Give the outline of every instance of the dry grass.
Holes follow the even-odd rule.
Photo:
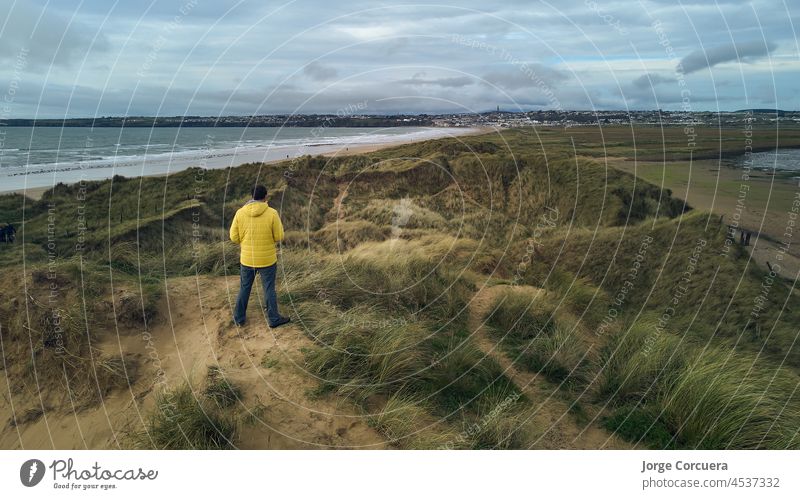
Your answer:
[[[583,384],[588,378],[588,345],[584,339],[586,335],[579,323],[568,311],[558,308],[558,304],[549,293],[508,288],[499,294],[492,306],[487,322],[503,349],[514,359],[529,370],[543,374],[553,381],[570,385]]]
[[[644,322],[620,333],[607,347],[600,380],[600,392],[617,404],[634,403],[645,408],[651,416],[651,425],[658,419],[671,435],[668,445],[683,448],[783,449],[800,447],[797,429],[800,425],[800,395],[796,390],[800,381],[797,375],[784,368],[771,367],[760,358],[718,347],[702,347],[689,341],[683,341],[669,332],[657,332],[651,323]],[[640,431],[639,438],[646,438],[646,427]],[[638,413],[629,413],[626,418],[636,418]]]
[[[176,388],[157,394],[156,407],[147,419],[145,428],[131,436],[135,446],[139,448],[165,450],[185,449],[208,450],[232,449],[236,431],[235,421],[213,409],[187,385]]]
[[[382,241],[391,235],[391,230],[387,227],[382,227],[366,220],[358,220],[356,221],[338,221],[327,225],[310,236],[311,241],[324,251],[332,253],[341,253],[351,249],[363,243],[371,241]]]
[[[222,370],[217,366],[209,366],[206,378],[206,387],[204,391],[204,395],[222,409],[229,408],[241,400],[243,395],[241,389],[227,378]]]

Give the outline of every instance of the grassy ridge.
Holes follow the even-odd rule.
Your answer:
[[[727,234],[718,217],[699,213],[685,216],[678,220],[654,220],[624,229],[610,229],[596,236],[586,233],[577,233],[565,241],[558,233],[542,242],[539,253],[541,266],[545,268],[557,267],[598,285],[612,298],[626,288],[644,238],[652,238],[632,283],[631,291],[624,294],[624,303],[614,308],[631,319],[642,313],[650,313],[661,319],[663,328],[678,332],[698,341],[709,341],[768,355],[777,362],[787,361],[794,366],[800,366],[800,350],[794,347],[796,332],[796,316],[792,313],[798,298],[789,283],[779,278],[770,278],[769,271],[755,266],[739,246],[726,244]],[[530,271],[525,281],[538,283],[547,277],[541,269]]]

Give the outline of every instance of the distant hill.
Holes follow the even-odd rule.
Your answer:
[[[752,109],[748,109],[738,110],[734,112],[739,113],[751,112],[755,114],[775,114],[782,117],[787,113],[787,111],[778,109],[758,108],[754,108]]]

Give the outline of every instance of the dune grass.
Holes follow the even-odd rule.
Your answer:
[[[432,353],[422,345],[429,331],[420,324],[399,319],[386,321],[385,315],[363,306],[341,311],[331,306],[307,303],[298,308],[298,314],[302,321],[305,332],[321,347],[308,354],[308,364],[312,371],[323,377],[326,385],[344,395],[363,400],[373,395],[396,392],[409,383],[414,375],[425,367]]]
[[[159,393],[156,398],[156,406],[147,418],[145,426],[142,430],[132,435],[135,446],[140,448],[164,450],[186,449],[207,450],[233,449],[236,430],[236,425],[234,420],[214,409],[192,390],[190,386],[185,384],[179,387]]]
[[[383,434],[392,444],[404,449],[436,449],[447,445],[458,438],[452,426],[440,421],[433,417],[430,410],[423,401],[416,400],[411,396],[405,396],[399,392],[389,397],[381,411],[370,417],[370,424]]]
[[[603,370],[597,381],[597,387],[601,396],[613,396],[616,401],[639,400],[643,397],[654,394],[654,386],[672,376],[680,369],[684,368],[687,361],[685,349],[681,347],[681,339],[675,335],[657,330],[657,322],[651,317],[645,317],[619,333],[608,343],[601,354],[599,363]]]
[[[335,254],[345,252],[363,243],[370,241],[382,241],[390,237],[392,232],[390,227],[383,227],[366,220],[362,220],[348,221],[340,220],[330,224],[310,235],[310,238],[321,250]]]
[[[301,327],[317,346],[306,354],[307,367],[321,380],[324,389],[349,398],[369,411],[378,413],[373,422],[396,445],[406,448],[437,448],[453,442],[466,425],[478,424],[495,397],[520,399],[520,392],[503,374],[501,368],[474,345],[465,326],[467,305],[475,286],[449,268],[454,262],[423,250],[439,247],[429,242],[403,245],[399,253],[393,253],[386,243],[361,245],[334,261],[286,261],[289,277],[284,300],[294,304]],[[506,441],[516,445],[519,441],[510,412],[484,424],[483,431],[459,442],[458,447],[502,447]],[[437,432],[426,431],[416,434],[401,418],[424,421]]]
[[[797,429],[800,425],[800,394],[796,393],[800,377],[783,367],[770,367],[767,362],[752,355],[714,346],[708,347],[681,340],[671,333],[656,331],[652,323],[644,323],[622,332],[608,345],[603,358],[599,392],[621,408],[608,424],[629,432],[629,438],[641,439],[653,445],[663,445],[671,447],[752,449],[757,448],[783,449],[800,447]],[[664,441],[664,431],[668,431],[671,437]],[[633,409],[624,407],[633,403]]]
[[[330,258],[316,254],[296,256],[285,263],[287,275],[286,299],[306,300],[317,299],[343,309],[365,304],[379,307],[386,311],[416,315],[433,316],[455,321],[464,321],[466,303],[474,288],[472,284],[446,265],[432,253],[427,255],[420,251],[413,251],[416,245],[403,241],[385,241],[381,243],[365,244],[339,258]]]
[[[206,378],[206,386],[204,391],[204,395],[222,409],[229,408],[241,400],[243,395],[241,389],[227,378],[222,370],[217,366],[209,366]]]
[[[800,449],[800,397],[797,393],[798,378],[780,369],[772,370],[757,364],[753,360],[718,349],[713,349],[694,358],[678,375],[675,380],[663,387],[658,399],[666,423],[675,433],[679,439],[692,447],[713,449],[718,448],[745,449],[761,448],[778,449]]]
[[[516,400],[520,397],[518,390],[503,374],[499,366],[470,344],[466,332],[436,331],[430,322],[386,323],[383,315],[360,307],[340,312],[329,306],[305,304],[298,310],[305,323],[306,333],[320,345],[307,353],[307,364],[310,370],[321,378],[324,387],[356,402],[369,411],[381,411],[373,423],[392,441],[405,448],[438,448],[454,441],[459,425],[470,425],[481,418],[481,409],[487,406],[486,398],[501,393]],[[487,439],[505,437],[516,443],[516,425],[504,415],[486,427],[480,435],[472,435],[458,446],[482,447]],[[438,431],[413,432],[415,421],[425,421]],[[378,401],[386,397],[390,400],[382,408]]]
[[[580,325],[568,311],[558,308],[558,304],[550,294],[542,290],[530,291],[524,289],[508,288],[498,295],[486,320],[492,331],[492,335],[498,342],[503,350],[522,367],[531,371],[543,374],[552,381],[569,385],[584,384],[587,378],[588,346],[583,339],[583,333]]]
[[[567,238],[560,234],[542,241],[538,255],[542,267],[553,266],[601,289],[607,298],[599,299],[596,311],[590,313],[595,322],[602,319],[605,307],[631,282],[634,288],[623,297],[622,306],[613,307],[624,313],[638,311],[661,316],[679,293],[678,303],[669,319],[669,330],[683,333],[700,342],[707,341],[746,349],[752,353],[764,352],[777,362],[787,362],[796,367],[800,365],[800,349],[795,344],[796,331],[793,310],[798,299],[790,284],[780,279],[770,280],[764,297],[760,297],[768,280],[768,270],[758,268],[740,246],[734,245],[726,252],[726,232],[718,217],[705,213],[691,213],[676,219],[655,219],[623,229],[608,228],[595,236],[582,230]],[[548,286],[540,270],[536,271],[532,265],[521,281],[527,284]],[[756,300],[764,300],[757,313],[753,313]],[[641,248],[644,240],[650,241],[643,253]],[[638,270],[634,279],[629,278],[634,267]]]
[[[113,319],[97,301],[110,295],[108,274],[93,264],[81,265],[77,261],[68,260],[54,265],[34,266],[29,278],[10,272],[0,295],[4,359],[9,379],[13,380],[14,390],[53,391],[73,407],[84,408],[98,404],[113,390],[127,388],[138,379],[140,363],[133,355],[107,354],[99,350],[96,345],[102,331],[113,327]],[[81,281],[87,289],[81,289]]]

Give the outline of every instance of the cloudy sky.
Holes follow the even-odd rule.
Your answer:
[[[420,1],[413,3],[343,0],[250,1],[219,0],[0,0],[0,91],[4,94],[0,118],[129,115],[241,115],[279,113],[332,113],[339,112],[394,113],[485,111],[499,106],[507,110],[554,109],[645,109],[732,110],[750,107],[799,108],[800,51],[794,26],[800,27],[800,6],[796,0],[658,0],[626,1],[586,0]]]

